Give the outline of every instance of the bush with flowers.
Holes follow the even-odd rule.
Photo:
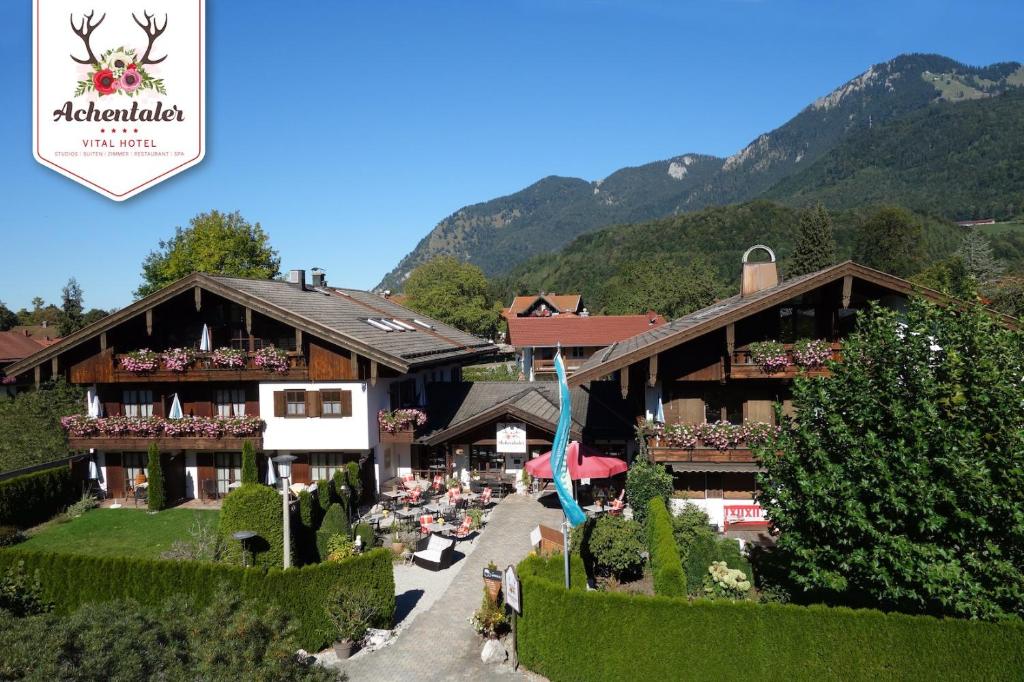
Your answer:
[[[91,64],[86,78],[78,81],[74,96],[79,97],[88,92],[95,92],[100,96],[119,94],[132,97],[141,92],[151,90],[162,95],[166,95],[163,79],[155,78],[140,64],[135,49],[119,47],[104,52],[99,56],[96,63]]]
[[[159,365],[159,355],[150,349],[140,349],[126,353],[122,356],[119,361],[121,368],[132,373],[141,374],[155,371]]]
[[[262,433],[264,422],[257,416],[205,417],[186,416],[180,419],[169,419],[158,417],[131,417],[117,416],[101,418],[93,418],[83,415],[74,415],[61,418],[61,425],[70,437],[92,437],[96,436],[119,437],[200,437],[209,438],[254,436]]]
[[[744,572],[737,569],[730,569],[725,561],[714,561],[708,568],[708,575],[705,579],[704,588],[705,597],[714,598],[741,600],[749,596],[751,584]]]
[[[694,449],[699,445],[720,450],[741,446],[754,447],[768,443],[777,436],[780,428],[767,423],[755,421],[748,421],[738,425],[722,420],[716,422],[696,424],[677,423],[665,426],[663,430],[663,437],[667,447],[682,449]]]
[[[809,368],[822,367],[832,356],[832,349],[831,345],[828,341],[820,339],[801,339],[794,344],[793,351],[793,358],[796,365]]]
[[[764,341],[751,343],[749,347],[750,358],[753,363],[760,366],[767,373],[774,373],[783,370],[790,364],[790,360],[783,344],[777,341]]]
[[[194,350],[190,348],[183,347],[179,348],[172,348],[164,351],[161,355],[161,359],[165,368],[173,372],[183,373],[194,363],[196,355]]]
[[[412,427],[425,425],[427,418],[426,414],[421,410],[414,408],[407,408],[390,411],[381,409],[378,413],[378,422],[381,429],[386,432],[391,433],[395,433]]]
[[[245,367],[247,354],[244,350],[227,347],[220,347],[213,351],[211,355],[211,359],[212,363],[215,367],[240,369]]]
[[[255,367],[269,371],[280,373],[284,373],[288,371],[289,367],[288,357],[286,351],[273,346],[267,346],[255,351],[253,358],[253,363]]]

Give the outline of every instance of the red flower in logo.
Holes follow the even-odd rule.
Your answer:
[[[93,78],[93,84],[97,92],[101,95],[108,95],[114,93],[116,80],[110,69],[103,69],[94,73]]]

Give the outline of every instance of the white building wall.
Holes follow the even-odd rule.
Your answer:
[[[382,392],[381,385],[371,388],[367,382],[277,382],[259,384],[260,417],[267,423],[263,436],[265,450],[298,451],[362,451],[374,447],[377,438],[376,421],[377,409],[371,409],[379,400],[378,394]],[[352,391],[352,416],[339,418],[303,417],[290,418],[274,416],[274,392],[288,390],[319,390],[324,389],[339,389]],[[370,430],[371,414],[374,429]],[[386,401],[386,388],[383,392]]]
[[[710,523],[718,525],[719,530],[724,529],[724,522],[725,518],[724,511],[724,506],[743,505],[754,505],[758,503],[753,499],[727,499],[721,498],[691,499],[671,498],[671,510],[674,514],[680,511],[688,502],[704,510],[708,515]]]

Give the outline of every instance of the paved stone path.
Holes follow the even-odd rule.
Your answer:
[[[412,622],[399,636],[395,643],[381,650],[341,663],[340,667],[352,682],[387,680],[415,681],[484,680],[499,676],[529,679],[525,672],[513,673],[509,664],[485,666],[480,659],[482,641],[469,624],[469,618],[480,605],[483,594],[482,570],[492,560],[501,568],[517,563],[530,551],[529,533],[538,523],[557,528],[562,518],[560,509],[547,507],[530,497],[511,494],[495,507],[474,551],[449,569],[459,571],[441,598]]]

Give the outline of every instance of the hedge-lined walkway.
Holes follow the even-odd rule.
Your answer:
[[[511,666],[485,666],[480,659],[482,641],[469,624],[470,615],[480,606],[483,595],[482,569],[492,560],[502,569],[511,564],[517,564],[530,550],[529,533],[538,523],[556,528],[563,518],[560,509],[546,507],[530,497],[511,494],[491,511],[490,520],[472,553],[449,569],[460,571],[446,591],[429,610],[419,615],[391,646],[344,663],[340,666],[352,682],[384,680],[415,680],[419,682],[434,680],[482,680],[501,673],[512,675]]]

